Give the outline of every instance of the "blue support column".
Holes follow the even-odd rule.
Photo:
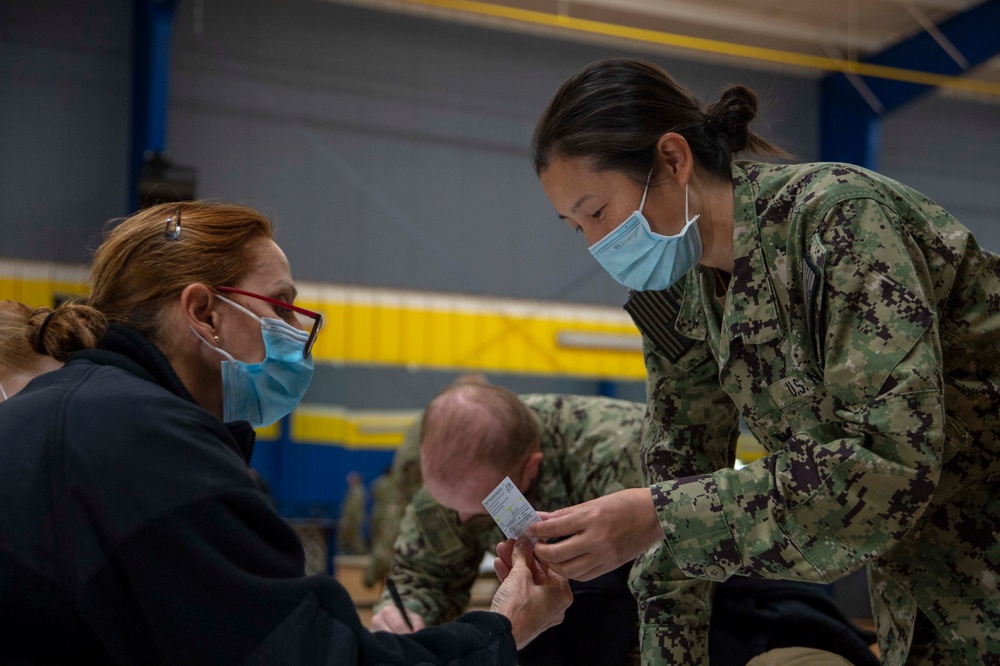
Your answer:
[[[865,100],[844,74],[828,75],[821,83],[820,110],[820,158],[825,161],[843,161],[874,169],[877,165],[881,117],[933,89],[929,86],[877,78],[859,77],[877,102],[877,111]],[[1000,53],[1000,0],[988,0],[937,25],[941,34],[956,47],[970,67],[975,67]],[[926,31],[862,60],[867,63],[947,75],[960,75],[965,70]]]
[[[128,213],[135,211],[138,205],[137,190],[146,152],[162,153],[166,147],[166,132],[172,26],[178,0],[135,0],[133,64],[133,86],[132,119],[127,200],[129,208]]]
[[[843,74],[825,77],[821,84],[820,107],[820,161],[846,162],[876,171],[881,129],[881,119],[874,109],[864,100]]]

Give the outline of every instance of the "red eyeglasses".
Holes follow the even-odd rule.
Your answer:
[[[237,294],[257,299],[275,306],[277,314],[284,320],[293,325],[297,324],[303,330],[308,332],[309,336],[304,347],[303,354],[304,359],[310,355],[323,321],[320,313],[251,292],[235,288],[218,286],[214,288],[218,291],[225,293]],[[294,322],[289,320],[295,318]]]

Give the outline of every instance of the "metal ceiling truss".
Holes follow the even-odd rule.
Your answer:
[[[820,159],[848,162],[872,169],[876,169],[882,117],[932,90],[931,86],[889,79],[837,73],[826,76],[820,83]],[[948,76],[958,76],[1000,54],[1000,0],[988,1],[956,14],[934,27],[861,60],[865,64],[906,69]]]

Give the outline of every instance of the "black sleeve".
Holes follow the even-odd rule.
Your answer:
[[[207,664],[515,664],[516,651],[508,620],[495,613],[468,613],[456,622],[403,637],[364,629],[346,590],[329,576],[301,576],[301,556],[294,532],[269,508],[263,495],[252,488],[203,498],[154,521],[129,538],[81,589],[82,614],[113,655],[123,663],[149,663],[151,658],[166,663]]]
[[[152,385],[106,369],[108,390],[74,398],[67,392],[53,417],[53,441],[60,444],[51,468],[54,530],[61,576],[83,623],[114,661],[125,664],[355,664],[514,664],[516,651],[507,620],[491,612],[445,628],[427,630],[411,637],[369,633],[362,624],[344,587],[327,576],[305,577],[303,550],[294,530],[281,518],[253,480],[238,446],[223,424],[203,410]]]

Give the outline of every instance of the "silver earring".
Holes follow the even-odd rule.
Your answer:
[[[218,345],[220,344],[220,339],[218,335],[214,336],[214,340],[217,346]]]

